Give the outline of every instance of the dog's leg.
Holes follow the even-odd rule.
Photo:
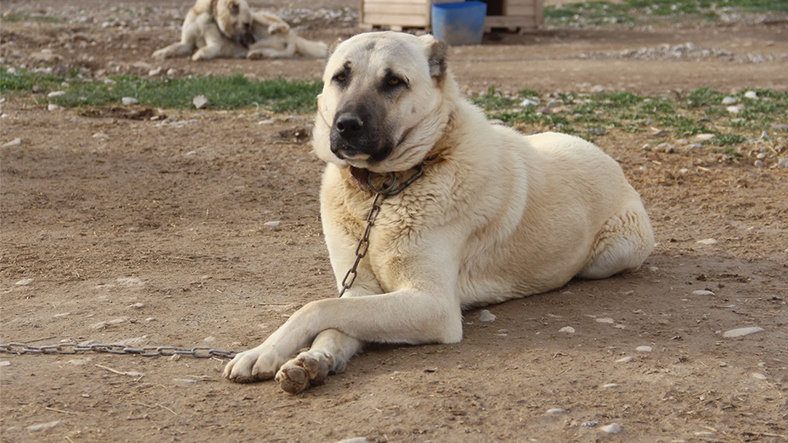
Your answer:
[[[209,25],[205,31],[205,46],[201,47],[193,54],[192,61],[209,60],[221,56],[233,57],[232,49],[235,44],[224,37],[219,31],[216,25]]]
[[[604,225],[601,231],[597,234],[589,263],[578,273],[578,277],[590,279],[598,279],[605,278],[621,272],[637,269],[653,250],[654,236],[648,216],[640,200],[637,196],[618,214],[610,218]]]
[[[152,57],[158,59],[164,59],[174,57],[184,57],[190,55],[196,46],[196,33],[198,32],[194,23],[194,18],[192,13],[190,12],[185,21],[181,33],[181,40],[166,47],[153,52]]]
[[[328,374],[338,374],[344,372],[347,362],[364,347],[365,343],[334,329],[330,329],[320,332],[309,350],[301,353],[295,358],[285,363],[276,374],[275,379],[283,390],[293,394],[298,393],[310,386],[318,385],[323,383]]]
[[[252,59],[262,59],[287,58],[294,57],[296,50],[296,45],[291,42],[287,42],[283,49],[275,49],[269,46],[269,44],[263,45],[253,45],[249,50],[247,54],[247,58]]]

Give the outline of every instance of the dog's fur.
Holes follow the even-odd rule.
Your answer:
[[[285,21],[273,14],[263,11],[252,12],[246,0],[198,0],[186,16],[181,33],[181,41],[172,44],[153,53],[153,57],[160,59],[191,55],[192,61],[206,60],[218,57],[237,58],[243,57],[254,58],[285,58],[300,54],[305,56],[322,58],[327,56],[327,47],[324,43],[310,41],[298,36]]]
[[[402,180],[410,176],[415,166],[425,163],[424,175],[399,194],[386,199],[372,229],[368,254],[360,263],[354,286],[342,297],[311,302],[295,313],[261,345],[238,355],[225,367],[224,376],[240,382],[274,378],[287,392],[297,392],[324,379],[329,372],[342,372],[347,361],[368,342],[425,343],[455,343],[462,339],[462,309],[502,301],[559,288],[575,277],[597,279],[638,268],[652,250],[654,239],[650,222],[637,192],[628,183],[619,165],[594,145],[576,137],[554,133],[524,136],[504,126],[490,125],[482,111],[464,100],[446,66],[447,45],[429,35],[418,37],[396,32],[360,34],[339,45],[327,63],[314,132],[314,152],[327,163],[321,190],[321,218],[338,287],[353,262],[374,194],[353,178],[372,174],[373,182],[388,171],[397,171]],[[311,345],[311,349],[291,358],[302,347]]]

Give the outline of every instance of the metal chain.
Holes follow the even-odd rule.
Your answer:
[[[342,282],[342,287],[339,293],[338,297],[342,297],[347,290],[351,288],[358,274],[357,268],[360,262],[366,255],[369,249],[369,239],[374,223],[380,212],[382,204],[384,199],[391,196],[397,195],[417,179],[423,175],[424,171],[424,163],[417,166],[417,172],[397,186],[397,178],[396,174],[392,172],[388,174],[388,178],[378,187],[374,185],[372,179],[373,175],[371,174],[367,177],[368,187],[376,193],[366,221],[366,228],[361,238],[358,243],[355,253],[356,256],[353,264],[346,274]]]
[[[213,349],[209,347],[202,347],[184,348],[168,346],[146,347],[132,347],[120,344],[100,344],[80,345],[73,343],[66,343],[54,345],[34,346],[23,343],[11,343],[7,344],[0,344],[0,354],[73,354],[90,352],[126,355],[139,355],[144,357],[185,355],[197,358],[209,358],[213,357],[232,358],[239,352]]]

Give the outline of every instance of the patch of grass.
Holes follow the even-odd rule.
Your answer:
[[[739,144],[744,142],[747,140],[746,137],[736,134],[729,133],[727,134],[716,134],[715,137],[710,140],[710,143],[719,146],[727,146]]]
[[[0,22],[12,22],[35,21],[47,23],[65,23],[66,21],[64,18],[37,14],[10,14],[5,16],[0,17]]]
[[[725,95],[707,87],[701,87],[703,88],[698,88],[692,91],[687,98],[687,102],[690,106],[697,107],[721,104]]]
[[[226,77],[210,76],[181,79],[151,80],[133,76],[125,76],[113,77],[104,82],[83,80],[78,78],[61,78],[42,75],[25,71],[9,73],[7,69],[0,68],[0,91],[29,91],[34,84],[49,89],[61,89],[65,91],[64,95],[48,99],[52,103],[67,107],[84,106],[100,106],[113,103],[120,103],[123,97],[132,97],[138,99],[141,105],[168,108],[193,108],[192,99],[198,95],[203,95],[209,100],[211,109],[233,109],[256,106],[260,106],[275,112],[314,112],[316,105],[316,97],[322,89],[322,83],[318,81],[305,81],[280,79],[259,81],[247,79],[240,75]],[[58,86],[63,80],[68,80],[70,86],[62,88]]]
[[[489,110],[498,110],[512,108],[519,101],[505,97],[493,86],[491,86],[486,93],[472,98],[471,101],[475,104]]]

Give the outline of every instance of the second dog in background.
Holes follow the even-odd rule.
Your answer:
[[[193,61],[213,59],[217,57],[240,58],[285,58],[300,55],[321,58],[326,57],[328,52],[327,44],[307,40],[297,35],[284,20],[273,14],[263,11],[252,11],[246,0],[198,0],[188,12],[181,31],[181,40],[153,53],[153,57],[161,59],[176,57],[191,56]]]

